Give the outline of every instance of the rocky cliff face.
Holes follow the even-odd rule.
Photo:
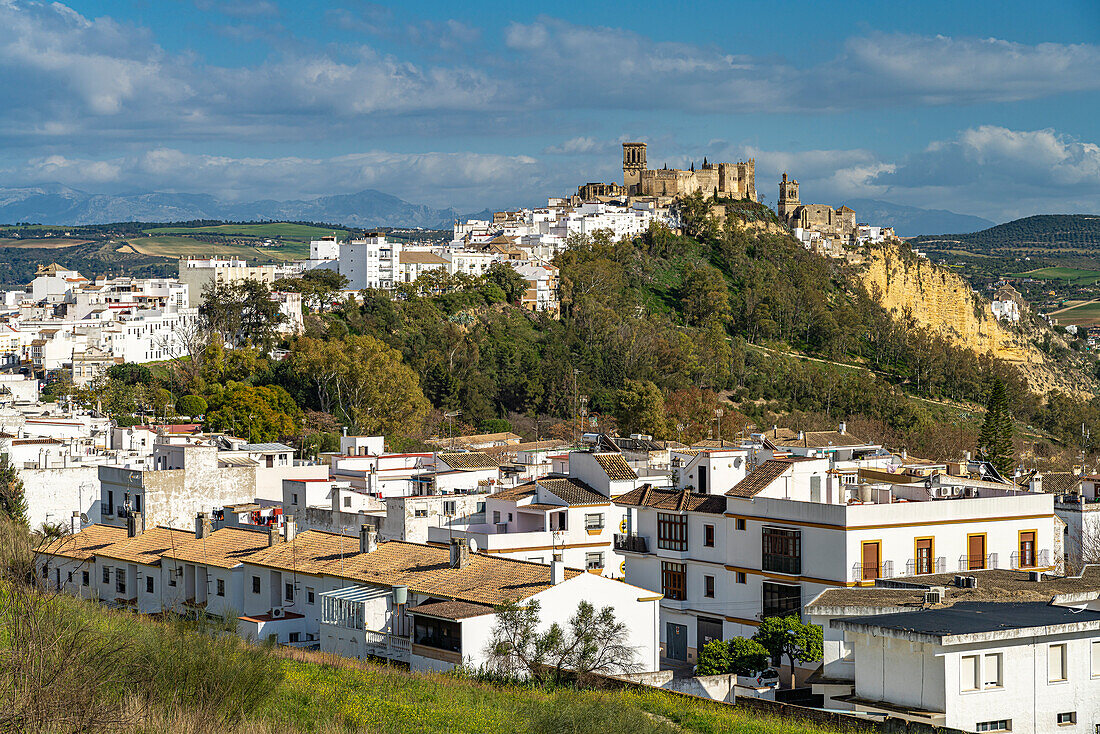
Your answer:
[[[940,334],[957,345],[981,354],[989,353],[1018,366],[1035,392],[1043,394],[1054,389],[1090,398],[1097,386],[1085,370],[1066,369],[1066,365],[1055,365],[1029,341],[1026,333],[1004,326],[994,318],[987,300],[974,292],[961,276],[929,261],[901,251],[896,244],[871,248],[859,273],[868,291],[880,304],[900,318],[909,315],[919,324]]]

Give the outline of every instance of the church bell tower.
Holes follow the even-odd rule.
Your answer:
[[[629,195],[641,195],[641,172],[647,169],[646,156],[646,143],[623,143],[623,163],[624,185]]]

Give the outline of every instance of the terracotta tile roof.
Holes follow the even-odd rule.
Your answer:
[[[334,574],[330,566],[334,565],[338,574],[341,562],[359,553],[359,541],[357,537],[353,537],[313,530],[309,530],[298,534],[289,542],[282,542],[254,553],[246,559],[247,563],[314,575]]]
[[[494,607],[482,604],[458,601],[430,601],[407,609],[407,613],[416,614],[451,620],[458,620],[494,613]]]
[[[566,505],[602,505],[610,503],[610,499],[606,497],[579,480],[569,478],[559,477],[541,479],[491,494],[490,498],[517,502],[536,495],[539,488],[549,492],[560,499]]]
[[[800,439],[798,431],[785,428],[780,428],[765,433],[764,438],[770,443],[776,446],[819,447],[836,446],[858,446],[867,444],[863,441],[846,432],[842,434],[838,431],[805,431]]]
[[[471,469],[494,468],[499,467],[499,461],[487,455],[486,453],[477,451],[470,451],[468,452],[438,453],[437,458],[453,469]]]
[[[726,511],[726,499],[720,495],[705,495],[681,490],[659,489],[647,485],[626,493],[616,498],[615,505],[642,507],[680,512],[687,511],[721,514]]]
[[[518,444],[522,439],[520,435],[510,432],[499,432],[495,433],[448,437],[439,437],[428,439],[426,443],[439,446],[470,446],[478,444],[487,443]]]
[[[748,498],[753,497],[768,487],[780,477],[787,472],[793,462],[787,459],[771,459],[760,465],[725,494],[728,496]]]
[[[550,566],[483,554],[471,553],[466,567],[453,569],[450,565],[450,549],[446,546],[423,545],[401,541],[389,541],[380,544],[377,550],[368,554],[357,554],[345,560],[342,572],[339,561],[329,561],[329,574],[357,581],[386,586],[402,585],[419,594],[492,606],[506,602],[528,598],[550,587]],[[565,575],[568,580],[585,572],[577,569],[566,569]]]
[[[125,528],[94,524],[74,534],[68,535],[50,542],[38,548],[36,552],[82,560],[88,560],[103,548],[127,539],[127,532]]]
[[[268,547],[269,538],[267,532],[237,528],[222,528],[201,539],[193,539],[163,554],[164,557],[181,561],[224,568],[232,568],[254,553]]]
[[[437,255],[430,252],[408,251],[402,251],[400,254],[400,263],[405,264],[447,264],[448,261]]]
[[[1069,494],[1079,485],[1081,478],[1071,472],[1047,472],[1041,475],[1042,479],[1042,488],[1045,493],[1062,494]]]
[[[637,474],[629,465],[620,453],[597,453],[593,456],[607,474],[610,480],[632,480],[637,479]]]
[[[119,542],[112,544],[95,554],[100,557],[148,565],[159,565],[161,555],[194,539],[194,534],[190,531],[159,526],[148,530],[132,538],[125,537]]]
[[[609,504],[611,500],[579,480],[568,478],[537,479],[536,484],[552,493],[568,505],[582,505]]]

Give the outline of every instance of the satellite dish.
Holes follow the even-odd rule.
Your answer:
[[[469,538],[469,547],[471,552],[476,553],[478,549],[477,541],[473,538]]]
[[[90,522],[89,518],[86,513],[81,512],[79,516],[80,518],[81,523],[85,523],[85,524]]]
[[[985,465],[983,464],[979,464],[978,471],[980,476],[984,476],[986,474],[987,470]]]

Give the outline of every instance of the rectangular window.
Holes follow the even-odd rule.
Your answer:
[[[1067,725],[1076,724],[1076,711],[1072,712],[1065,712],[1057,714],[1056,719],[1056,723],[1059,725]]]
[[[801,574],[801,531],[772,527],[763,527],[762,532],[762,569],[766,571],[791,574]]]
[[[980,682],[979,657],[975,655],[969,655],[960,657],[960,683],[962,691],[971,691],[980,689]]]
[[[86,587],[89,586],[90,580],[90,574],[86,571],[82,571],[82,585]]]
[[[1018,556],[1020,568],[1034,568],[1036,565],[1036,555],[1035,551],[1036,539],[1036,533],[1032,531],[1019,533],[1019,554]]]
[[[456,501],[445,501],[443,504],[443,511],[445,516],[452,517],[456,515]]]
[[[146,593],[154,593],[154,580],[152,576],[146,576]]]
[[[347,496],[343,498],[343,505],[346,509],[351,507],[351,496]]]
[[[585,522],[586,530],[602,530],[604,527],[604,515],[601,513],[585,514]]]
[[[667,599],[672,600],[684,600],[686,597],[686,566],[680,563],[662,562],[661,566],[662,574],[662,592]]]
[[[714,547],[715,541],[715,532],[714,525],[710,524],[706,524],[704,527],[704,547]]]
[[[292,504],[297,506],[298,502],[298,497],[297,493],[292,493]]]
[[[742,531],[746,530],[746,520],[742,518],[735,519],[735,530]]]
[[[499,524],[501,520],[501,515],[500,511],[493,511],[493,523],[495,524]]]
[[[110,583],[110,567],[104,566],[102,569],[102,583]]]
[[[126,593],[126,575],[125,570],[121,568],[116,568],[116,593]]]
[[[1091,642],[1091,676],[1094,678],[1100,677],[1100,640],[1096,640]]]
[[[414,517],[427,517],[428,513],[427,509],[422,508],[414,509]]]
[[[300,641],[300,633],[296,632],[291,632],[293,633],[289,633],[289,642],[295,643]]]
[[[800,613],[801,607],[801,586],[781,584],[765,581],[762,585],[762,611],[764,617],[783,616]]]
[[[735,572],[735,577],[736,583],[743,584],[747,584],[747,578],[745,572]]]
[[[707,574],[704,578],[704,596],[708,598],[714,598],[715,594],[715,577]]]
[[[216,579],[216,595],[220,597],[225,597],[225,583],[223,579]]]
[[[43,565],[41,569],[41,577],[44,579],[48,579],[49,571],[48,565]]]
[[[992,732],[1011,731],[1011,720],[993,720],[995,721],[978,722],[975,726],[976,732]]]
[[[1067,656],[1066,643],[1051,645],[1048,648],[1048,682],[1059,682],[1067,680]]]
[[[984,654],[983,663],[983,671],[984,687],[988,688],[1003,687],[1003,669],[1002,660],[1002,653]]]
[[[663,513],[658,513],[657,521],[658,529],[658,548],[677,551],[684,551],[688,550],[687,531],[687,516]]]
[[[168,585],[171,587],[176,587],[177,584],[176,580],[175,569],[170,568],[168,574]]]
[[[252,594],[259,594],[261,591],[261,582],[259,576],[252,576]]]
[[[306,587],[306,600],[307,604],[312,605],[315,603],[315,590],[311,587]]]
[[[294,587],[292,583],[289,582],[285,584],[285,601],[293,601],[294,597]]]
[[[586,553],[586,569],[591,570],[602,570],[604,561],[603,562],[604,555],[601,551],[596,553]]]
[[[816,503],[821,503],[821,475],[815,475],[810,477],[810,501]]]

